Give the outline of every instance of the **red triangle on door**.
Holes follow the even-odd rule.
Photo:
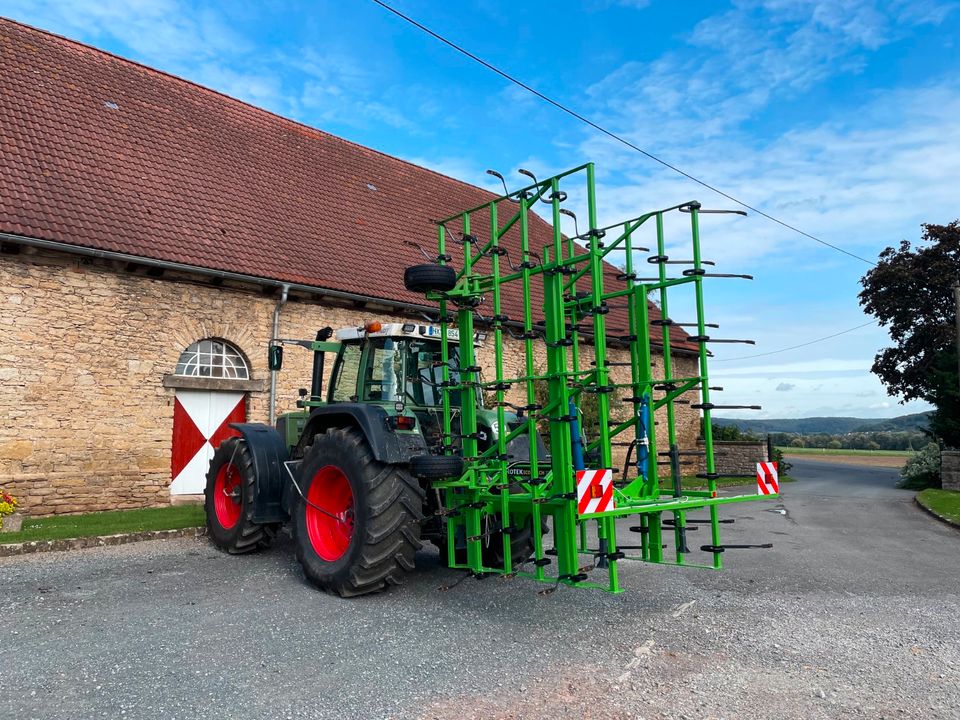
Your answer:
[[[173,432],[171,462],[172,476],[174,480],[200,450],[205,445],[206,439],[179,400],[175,398],[174,403]]]
[[[245,407],[246,400],[243,396],[237,404],[214,432],[209,441],[214,448],[217,448],[225,439],[240,435],[235,429],[228,427],[232,423],[241,423],[246,420]]]

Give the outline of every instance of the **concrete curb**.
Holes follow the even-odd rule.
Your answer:
[[[37,541],[8,544],[0,544],[0,557],[7,557],[44,552],[77,550],[95,547],[113,546],[152,540],[188,537],[196,537],[204,535],[206,531],[206,527],[195,527],[169,530],[145,531],[103,536]]]
[[[914,500],[915,504],[926,513],[945,524],[948,525],[958,531],[960,531],[960,523],[957,522],[938,513],[925,505],[915,495]]]

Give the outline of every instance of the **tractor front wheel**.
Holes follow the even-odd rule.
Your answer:
[[[243,554],[268,546],[276,533],[277,525],[255,523],[253,519],[255,486],[255,475],[253,458],[246,444],[241,438],[233,437],[223,441],[214,454],[208,471],[205,492],[205,511],[208,534],[212,541],[219,549],[232,554]]]
[[[298,559],[308,579],[319,587],[345,597],[372,593],[401,582],[403,572],[413,570],[415,551],[420,548],[420,521],[423,516],[424,491],[416,480],[402,467],[378,462],[362,434],[354,429],[331,429],[316,437],[304,454],[299,483],[303,496],[294,513],[294,531]]]

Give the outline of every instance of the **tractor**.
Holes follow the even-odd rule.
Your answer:
[[[726,494],[717,489],[723,475],[715,465],[711,419],[713,410],[756,409],[760,406],[715,403],[708,371],[709,348],[716,343],[754,343],[750,340],[714,337],[718,323],[707,322],[703,285],[714,280],[751,280],[753,276],[720,272],[701,254],[700,217],[743,211],[705,208],[693,200],[600,227],[594,164],[588,163],[543,181],[521,169],[534,183],[510,192],[504,183],[504,194],[436,221],[436,256],[410,240],[428,262],[406,268],[403,285],[438,307],[436,324],[367,322],[363,327],[319,331],[314,341],[274,340],[270,348],[270,370],[281,369],[284,344],[301,345],[314,353],[311,390],[300,390],[299,411],[282,416],[274,427],[260,424],[233,424],[240,436],[223,441],[212,459],[206,486],[206,518],[213,543],[231,554],[264,548],[288,520],[305,575],[317,586],[344,596],[363,595],[399,583],[424,539],[439,546],[441,562],[474,577],[517,576],[548,585],[546,595],[563,585],[621,593],[619,567],[626,561],[721,570],[725,551],[773,547],[769,544],[723,544],[719,512],[724,505],[776,498],[779,492],[775,463],[757,463],[757,494]],[[681,448],[677,409],[684,404],[702,415],[703,448]],[[580,233],[575,212],[563,205],[577,196],[586,203],[587,229]],[[668,233],[667,216],[672,227],[689,225],[688,256]],[[688,487],[681,464],[695,457],[702,487]],[[510,336],[524,362],[508,373],[504,354]],[[484,369],[477,351],[490,335],[493,359]],[[326,354],[336,355],[325,397],[322,387]],[[627,447],[624,469],[614,468],[613,446]],[[674,321],[667,308],[687,308],[695,317]],[[687,537],[702,527],[707,543],[692,548]],[[534,217],[541,204],[550,205],[550,222]],[[507,401],[512,388],[526,398],[520,406]],[[573,219],[573,236],[559,227],[563,216]],[[608,264],[613,252],[623,258],[620,270]],[[693,363],[674,363],[673,354],[682,351]],[[638,244],[643,233],[656,244],[650,248]],[[653,361],[655,343],[663,360]],[[682,303],[667,303],[678,292]]]
[[[330,342],[331,328],[324,328],[313,341],[276,339],[270,349],[271,370],[282,368],[283,345],[298,345],[314,352],[312,388],[300,390],[299,410],[279,417],[275,428],[261,424],[236,424],[239,436],[224,440],[211,460],[204,494],[209,537],[218,548],[237,555],[267,547],[284,523],[290,521],[298,559],[307,577],[319,587],[347,597],[369,593],[400,583],[404,572],[414,570],[415,553],[426,540],[440,547],[442,562],[447,560],[447,525],[439,492],[432,488],[432,480],[461,475],[464,463],[459,455],[432,454],[444,446],[442,384],[459,382],[458,330],[447,330],[450,352],[446,363],[441,358],[440,327],[425,324],[368,322],[362,327],[345,327],[336,332],[336,342]],[[507,428],[499,427],[497,412],[480,403],[476,407],[478,445],[485,450],[499,434],[521,425],[516,413],[505,413]],[[494,513],[484,536],[482,553],[486,564],[503,565],[503,536]],[[513,560],[519,564],[534,552],[530,517],[510,537]],[[529,454],[529,439],[518,434],[508,445],[514,472],[523,474]],[[467,558],[463,527],[454,541],[456,560]],[[335,354],[329,387],[323,390],[325,354]],[[449,400],[454,421],[462,412],[460,393],[451,392]],[[536,436],[541,458],[548,456],[541,438]]]

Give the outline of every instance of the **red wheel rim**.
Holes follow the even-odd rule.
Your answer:
[[[214,508],[217,520],[223,529],[231,529],[238,523],[241,514],[242,502],[241,474],[238,466],[228,462],[220,467],[216,477],[214,489]]]
[[[332,562],[343,556],[350,544],[354,530],[354,503],[352,489],[346,476],[339,467],[328,465],[321,468],[314,476],[307,494],[305,512],[306,527],[311,544],[315,552],[325,561]]]

